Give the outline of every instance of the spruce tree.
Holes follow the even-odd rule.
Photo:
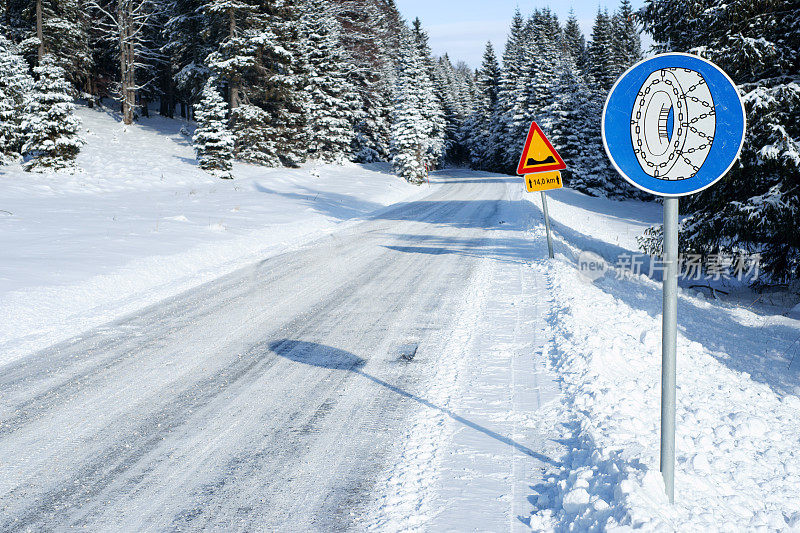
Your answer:
[[[0,165],[10,161],[14,161],[18,158],[18,154],[13,148],[14,142],[18,134],[18,129],[14,123],[15,115],[15,108],[13,100],[6,93],[4,88],[0,86]]]
[[[492,144],[492,129],[494,121],[499,114],[499,95],[501,72],[492,44],[488,42],[485,49],[481,67],[478,71],[476,83],[477,92],[474,112],[468,118],[462,128],[462,135],[469,150],[470,156],[470,166],[475,169],[488,170],[497,170],[500,165],[500,158],[499,147]]]
[[[216,88],[216,79],[210,78],[204,88],[200,101],[195,112],[196,119],[198,124],[193,137],[193,142],[200,166],[205,171],[215,176],[225,179],[231,179],[234,142],[233,136],[227,126],[227,107],[224,100]]]
[[[13,32],[19,40],[19,50],[32,65],[38,64],[40,45],[45,52],[53,56],[56,64],[64,69],[66,77],[74,88],[84,91],[88,90],[93,64],[89,35],[91,18],[87,13],[87,4],[81,0],[39,0],[35,1],[5,1],[6,19],[15,25]],[[36,8],[37,2],[41,8],[41,26],[42,42],[38,39]]]
[[[74,170],[76,157],[83,143],[78,134],[81,121],[73,114],[74,104],[70,95],[71,89],[69,82],[65,78],[64,70],[56,64],[52,56],[46,54],[42,59],[41,65],[33,69],[38,78],[34,85],[32,98],[22,125],[26,133],[26,140],[22,150],[29,159],[24,166],[27,171],[64,170]]]
[[[585,39],[573,10],[570,10],[570,13],[566,21],[564,29],[564,45],[567,51],[570,55],[573,63],[579,74],[583,74],[586,70],[588,63],[588,52]]]
[[[464,156],[460,149],[459,133],[464,117],[460,104],[456,76],[452,65],[447,55],[438,59],[434,67],[434,88],[437,98],[441,105],[444,123],[444,152],[449,161],[458,164]]]
[[[224,23],[223,39],[205,61],[224,85],[231,109],[231,128],[236,141],[235,152],[241,159],[258,164],[296,166],[305,159],[307,150],[306,107],[303,79],[306,66],[300,37],[299,8],[294,1],[283,0],[267,3],[250,0],[212,0],[203,8],[210,18]]]
[[[260,47],[262,76],[254,87],[254,94],[251,102],[266,112],[267,122],[263,132],[264,136],[274,141],[278,150],[277,156],[284,166],[296,167],[306,159],[308,141],[306,123],[308,119],[307,108],[307,95],[303,89],[307,73],[307,62],[304,57],[300,35],[300,0],[277,0],[266,9],[269,16],[266,26],[254,36],[254,42]]]
[[[559,77],[558,67],[560,62],[562,45],[561,29],[556,16],[547,9],[536,11],[531,20],[531,26],[532,46],[528,48],[529,65],[528,80],[526,88],[527,98],[527,108],[545,133],[549,133],[554,125],[558,109],[555,99],[555,90]]]
[[[247,98],[246,91],[248,83],[255,77],[258,69],[258,47],[253,40],[254,36],[264,29],[266,14],[261,12],[252,0],[208,0],[202,8],[209,18],[215,19],[225,26],[225,37],[208,57],[207,62],[217,77],[224,82],[231,109],[236,109]]]
[[[686,2],[675,0],[650,0],[639,13],[646,30],[660,37],[664,44],[659,49],[699,54],[717,63],[738,85],[747,111],[747,132],[740,160],[722,181],[707,190],[682,200],[681,207],[689,216],[682,222],[681,243],[686,251],[699,254],[751,252],[762,254],[762,281],[773,282],[796,281],[800,274],[800,160],[800,58],[800,1],[762,2],[753,0]]]
[[[635,20],[630,1],[622,0],[618,9],[615,13],[612,20],[612,41],[613,73],[615,79],[643,57],[640,33]]]
[[[173,67],[171,79],[162,80],[165,89],[174,91],[176,100],[181,102],[183,117],[187,114],[187,104],[193,104],[200,96],[210,72],[205,60],[221,39],[222,23],[203,8],[204,4],[202,0],[177,0],[170,5],[169,17],[165,25],[165,30],[168,40],[165,50]],[[171,116],[171,109],[163,111],[167,116]]]
[[[592,106],[585,82],[581,79],[571,53],[566,51],[561,61],[560,68],[561,74],[555,89],[556,94],[554,119],[549,138],[568,168],[562,172],[565,183],[572,188],[579,190],[586,191],[595,185],[587,181],[588,172],[593,166],[589,133],[592,128],[593,118],[590,113],[597,110]]]
[[[503,67],[499,92],[500,103],[495,123],[490,135],[490,146],[500,152],[500,163],[497,171],[514,174],[519,158],[519,152],[533,117],[527,105],[527,90],[530,72],[529,57],[526,51],[531,39],[524,20],[518,9],[513,18],[503,57]]]
[[[306,52],[307,76],[305,80],[308,106],[307,115],[308,156],[312,158],[328,162],[348,160],[351,153],[355,125],[360,118],[359,101],[347,73],[354,68],[340,42],[338,24],[322,0],[307,0],[304,14],[301,19],[302,37]]]
[[[592,30],[591,42],[588,48],[589,62],[589,72],[593,78],[593,82],[597,92],[605,96],[611,88],[616,78],[616,66],[613,45],[613,29],[607,11],[598,10]]]
[[[411,34],[402,35],[394,92],[394,109],[392,117],[391,136],[392,164],[398,175],[412,183],[422,183],[427,174],[426,164],[428,160],[431,141],[430,136],[430,128],[427,129],[423,109],[426,97],[424,88],[420,82],[428,76],[423,60],[419,56],[419,52],[414,38]]]
[[[359,98],[361,112],[355,125],[352,150],[356,161],[363,163],[388,160],[391,116],[392,110],[392,82],[394,75],[394,58],[397,53],[395,39],[400,16],[393,4],[382,0],[335,0],[336,7],[334,11],[341,28],[339,35],[342,44],[348,52],[353,66],[348,77]]]
[[[580,174],[575,174],[572,181],[573,187],[593,195],[607,195],[621,197],[641,197],[637,190],[621,180],[606,156],[602,140],[601,127],[602,111],[609,91],[616,79],[613,31],[611,20],[606,11],[598,10],[592,33],[592,40],[588,48],[589,63],[584,75],[587,81],[586,100],[580,104],[588,112],[587,119],[583,124],[584,132]]]
[[[7,161],[18,159],[25,141],[23,126],[23,119],[30,101],[33,84],[33,80],[28,74],[28,66],[18,53],[15,46],[0,33],[0,91],[4,97],[0,113],[0,157]]]
[[[422,27],[421,22],[417,17],[412,25],[412,38],[418,63],[421,73],[417,78],[420,112],[423,121],[421,125],[426,139],[426,151],[424,155],[424,162],[431,168],[436,168],[442,161],[446,154],[446,124],[442,102],[436,93],[435,82],[434,63],[428,41],[428,35]]]

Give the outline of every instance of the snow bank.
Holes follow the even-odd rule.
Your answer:
[[[78,113],[83,122],[82,133],[87,142],[77,161],[83,171],[73,175],[24,173],[18,165],[0,167],[0,248],[4,252],[0,267],[0,364],[6,364],[29,352],[70,337],[270,255],[276,254],[333,231],[341,222],[356,220],[399,200],[428,192],[391,175],[387,165],[308,165],[298,169],[271,169],[243,164],[234,165],[235,181],[222,181],[198,170],[189,137],[179,132],[187,123],[155,116],[125,128],[112,111],[80,108]]]
[[[533,263],[549,280],[554,304],[551,312],[548,351],[553,368],[563,380],[562,401],[546,407],[538,416],[561,419],[564,429],[563,439],[569,449],[560,468],[553,471],[532,497],[537,508],[529,519],[534,530],[625,530],[702,531],[783,530],[800,527],[800,409],[798,368],[791,363],[800,331],[798,321],[735,305],[705,301],[690,291],[681,290],[679,309],[676,505],[667,503],[659,470],[661,285],[647,278],[616,279],[613,270],[593,283],[577,271],[574,258],[590,245],[608,254],[634,248],[627,232],[652,223],[650,208],[637,202],[597,203],[566,189],[558,195],[553,215],[556,220],[557,258]],[[614,225],[623,229],[621,243],[613,235]]]

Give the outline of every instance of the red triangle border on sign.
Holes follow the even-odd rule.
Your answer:
[[[567,169],[563,160],[547,138],[544,133],[534,120],[531,125],[522,153],[517,170],[517,174],[521,175]],[[525,157],[533,140],[534,133],[538,132],[556,160],[556,162],[545,166],[525,167]]]

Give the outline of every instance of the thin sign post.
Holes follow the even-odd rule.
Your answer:
[[[549,258],[552,259],[554,258],[553,245],[551,231],[550,220],[548,210],[546,192],[541,190],[541,196],[543,208],[543,212],[545,220],[547,239]]]
[[[699,57],[687,54],[669,53],[643,60],[626,71],[612,87],[603,110],[602,133],[605,149],[616,170],[630,183],[641,190],[664,197],[663,256],[662,370],[660,468],[669,502],[674,503],[676,389],[678,242],[679,197],[699,192],[715,184],[729,171],[740,154],[746,128],[745,111],[735,84],[719,67]]]
[[[675,429],[676,407],[676,357],[677,335],[677,291],[678,269],[678,216],[679,198],[665,198],[663,214],[664,232],[663,252],[664,270],[663,286],[662,369],[661,439],[660,456],[660,468],[665,484],[665,489],[670,502],[674,502]]]

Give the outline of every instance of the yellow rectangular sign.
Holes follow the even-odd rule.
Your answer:
[[[527,192],[533,192],[544,191],[562,188],[563,186],[560,171],[553,171],[551,172],[547,172],[532,174],[526,174],[524,177]]]

